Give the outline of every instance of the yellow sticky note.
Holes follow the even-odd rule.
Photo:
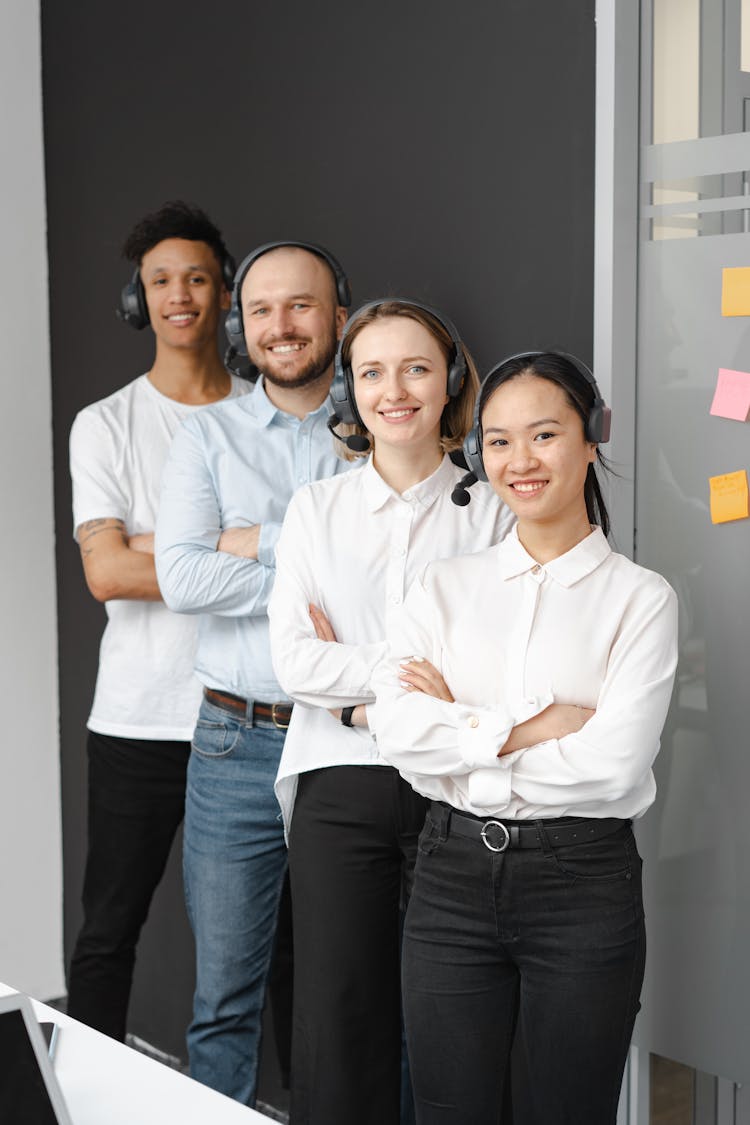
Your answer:
[[[744,267],[740,268],[724,268],[722,272],[722,316],[750,316],[750,268]]]
[[[748,502],[748,480],[746,471],[742,470],[709,478],[711,521],[716,524],[749,517],[750,513]]]

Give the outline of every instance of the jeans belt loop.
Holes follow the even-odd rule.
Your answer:
[[[549,840],[546,827],[543,819],[538,819],[534,822],[536,827],[542,849],[546,859],[553,855],[553,850]]]

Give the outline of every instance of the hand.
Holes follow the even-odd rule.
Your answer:
[[[454,702],[454,698],[442,675],[430,662],[423,658],[415,656],[400,662],[399,671],[400,684],[409,692],[419,692],[447,702]]]
[[[144,533],[131,536],[128,540],[128,547],[132,550],[140,552],[145,554],[154,555],[154,532],[149,533]]]
[[[221,532],[217,545],[216,550],[231,554],[240,557],[257,560],[258,554],[261,524],[242,527],[228,528]]]
[[[366,707],[363,703],[355,706],[351,719],[352,726],[370,728],[367,720]],[[328,711],[339,723],[341,722],[342,708],[333,708]]]
[[[309,606],[309,614],[315,630],[316,636],[319,640],[329,642],[336,642],[337,639],[332,627],[325,613],[318,607],[311,603]]]

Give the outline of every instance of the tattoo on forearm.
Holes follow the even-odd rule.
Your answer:
[[[126,539],[123,521],[110,518],[98,518],[87,521],[80,525],[79,532],[79,544],[82,556],[86,557],[93,551],[93,547],[87,545],[95,536],[105,531],[118,531],[124,542]]]

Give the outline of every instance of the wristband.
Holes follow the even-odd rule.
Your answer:
[[[349,706],[342,709],[341,716],[341,724],[347,727],[353,727],[352,717],[355,707],[353,706]]]

